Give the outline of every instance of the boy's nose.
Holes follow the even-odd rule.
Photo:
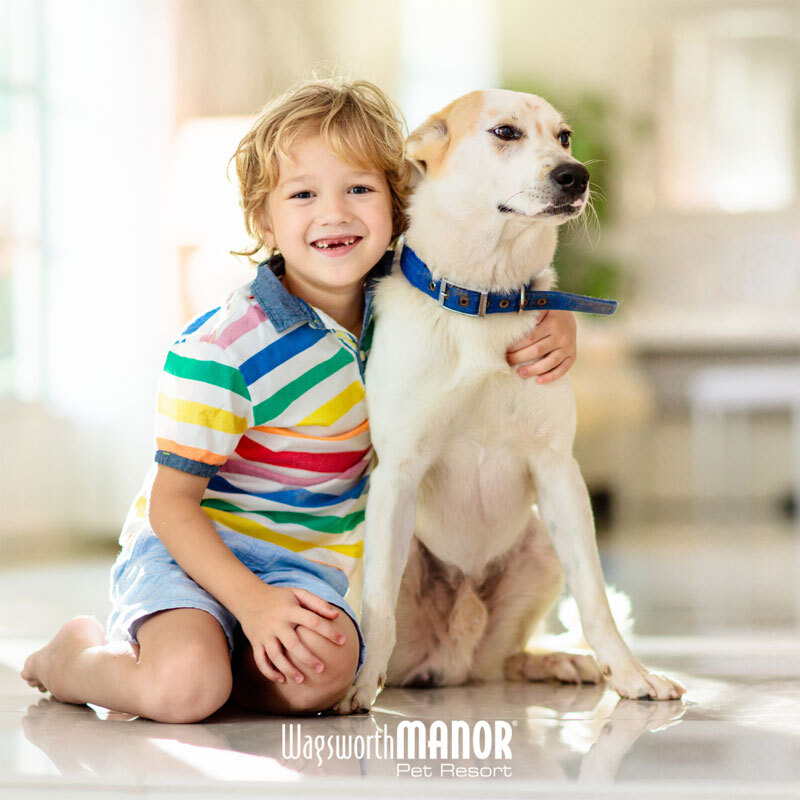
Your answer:
[[[350,221],[352,215],[348,209],[346,204],[341,198],[335,197],[323,198],[322,202],[318,205],[318,210],[317,221],[322,224],[335,224]]]

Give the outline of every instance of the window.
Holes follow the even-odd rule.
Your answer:
[[[12,394],[27,399],[35,398],[39,392],[42,333],[41,316],[42,303],[29,299],[41,296],[43,227],[42,200],[42,168],[44,104],[42,94],[41,65],[41,3],[26,0],[0,0],[0,396]]]
[[[797,166],[795,105],[798,88],[798,43],[795,37],[797,14],[772,10],[735,11],[719,14],[680,25],[673,31],[669,62],[669,84],[663,111],[660,181],[667,205],[677,210],[740,212],[776,211],[791,205],[795,199]]]

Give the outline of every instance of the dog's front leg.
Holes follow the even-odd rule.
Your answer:
[[[633,655],[619,633],[611,613],[596,544],[594,526],[589,496],[577,463],[571,455],[548,449],[538,452],[531,469],[535,477],[539,510],[564,570],[567,584],[577,603],[585,637],[596,652],[599,661],[617,692],[623,697],[647,699],[678,699],[686,690],[679,684],[666,677],[648,672]]]
[[[418,475],[418,471],[382,460],[371,476],[366,518],[361,624],[366,647],[366,658],[354,684],[334,709],[341,714],[368,711],[385,679],[386,670],[396,639],[395,608],[414,530]]]

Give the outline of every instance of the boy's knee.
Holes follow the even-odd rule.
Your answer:
[[[322,660],[325,665],[325,670],[320,674],[311,672],[310,677],[321,677],[327,674],[329,680],[335,680],[339,678],[352,679],[358,664],[360,646],[358,634],[355,625],[349,616],[342,611],[339,618],[333,622],[334,627],[345,636],[345,642],[340,645],[333,642],[312,630],[302,627],[297,628],[298,637],[304,645]]]
[[[359,640],[354,626],[348,617],[349,629],[345,631],[346,640],[343,645],[335,645],[314,632],[303,629],[298,632],[299,637],[312,651],[319,656],[325,665],[325,670],[320,674],[310,673],[304,682],[308,684],[309,693],[308,702],[316,708],[308,710],[324,710],[330,707],[343,696],[352,683],[358,666],[359,648]]]
[[[316,673],[303,664],[296,664],[305,677],[302,683],[291,680],[281,684],[270,681],[261,674],[253,659],[252,649],[242,635],[238,637],[234,652],[234,683],[233,698],[236,703],[250,709],[273,714],[309,714],[329,709],[344,695],[352,683],[357,668],[360,648],[358,634],[351,618],[343,612],[332,624],[345,635],[345,644],[339,645],[304,627],[297,627],[298,638],[326,665],[322,673]]]
[[[324,664],[325,668],[322,674],[303,669],[305,680],[301,683],[284,684],[281,693],[290,713],[312,713],[329,709],[344,695],[352,683],[357,669],[360,648],[358,634],[352,621],[343,611],[340,618],[335,624],[344,634],[346,638],[344,645],[336,645],[320,635],[305,628],[298,628],[298,635],[301,640]]]
[[[313,678],[307,678],[303,683],[287,686],[282,693],[282,698],[288,713],[314,713],[330,709],[338,700],[342,698],[352,683],[356,668],[349,672],[334,672],[326,665],[326,671]]]
[[[229,698],[232,686],[232,676],[229,664],[221,659],[209,659],[209,654],[201,648],[186,647],[161,659],[150,667],[146,676],[147,716],[159,722],[188,723],[203,720],[219,709]]]

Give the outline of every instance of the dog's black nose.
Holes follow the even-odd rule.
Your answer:
[[[590,176],[589,172],[582,164],[569,162],[561,164],[554,168],[550,173],[550,177],[561,189],[572,197],[576,197],[584,192],[588,184]]]

